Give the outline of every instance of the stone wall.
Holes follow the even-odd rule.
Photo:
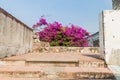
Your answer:
[[[59,47],[51,47],[48,49],[50,53],[51,52],[56,52],[56,53],[58,52],[67,53],[65,52],[72,53],[70,52],[75,53],[99,53],[99,48],[97,47],[61,47],[57,46]]]
[[[120,10],[120,0],[112,0],[113,9],[116,10]]]
[[[37,53],[42,52],[51,53],[49,52],[54,53],[99,53],[99,47],[72,47],[58,46],[49,46],[51,45],[47,42],[44,42],[39,40],[39,37],[37,33],[34,33],[33,40],[33,51],[34,53],[39,52]]]
[[[47,51],[44,49],[47,49],[49,46],[50,48],[50,46],[48,42],[44,42],[39,40],[39,36],[38,33],[34,33],[33,40],[33,49],[32,49],[34,53],[39,52]]]
[[[41,51],[44,52],[45,52],[48,53],[46,52],[51,53],[99,53],[99,47],[67,47],[57,46],[53,47],[51,46],[49,47],[41,47]]]
[[[4,10],[0,8],[0,58],[2,58],[8,56],[17,55],[27,53],[31,51],[32,49],[33,32],[31,28],[30,28],[26,25],[7,12]]]

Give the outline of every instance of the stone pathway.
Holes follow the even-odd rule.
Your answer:
[[[84,80],[84,79],[88,80],[92,79],[91,80],[97,79],[102,80],[106,80],[111,79],[109,80],[114,80],[113,74],[112,73],[106,66],[105,62],[99,58],[99,54],[97,53],[61,53],[30,53],[19,56],[15,56],[7,58],[1,59],[0,62],[0,77],[3,77],[3,80],[21,80],[19,79],[26,80]]]

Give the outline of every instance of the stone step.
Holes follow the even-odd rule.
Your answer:
[[[49,66],[62,67],[93,67],[91,68],[95,67],[98,68],[102,68],[106,67],[106,65],[104,61],[87,61],[81,60],[74,58],[51,58],[53,59],[49,58],[30,58],[32,59],[27,59],[26,61],[26,65],[32,66],[31,65],[45,66]]]
[[[41,72],[41,67],[38,68],[37,66],[37,68],[33,67],[17,66],[0,66],[0,77],[14,77],[27,78],[34,78],[34,77],[38,78],[42,76],[43,76],[43,72]]]
[[[25,60],[0,60],[0,65],[13,66],[25,66],[26,62]]]
[[[33,65],[42,66],[48,66],[63,67],[90,67],[94,68],[92,67],[97,68],[102,68],[106,67],[106,65],[104,61],[91,61],[79,60],[75,58],[28,58],[30,59],[22,60],[9,60],[11,59],[7,60],[2,60],[0,61],[0,65],[9,65],[18,66],[16,65],[21,66],[22,65],[23,66],[27,65],[28,66],[35,66]]]
[[[21,78],[9,77],[0,77],[0,79],[5,80],[50,80],[46,78]]]
[[[110,79],[114,78],[113,74],[112,73],[109,69],[105,68],[88,68],[74,67],[51,67],[47,68],[44,68],[43,71],[45,71],[46,75],[47,73],[49,78],[50,77],[55,74],[56,76],[55,75],[56,79],[58,78],[62,78],[66,79],[64,78],[69,79],[67,78],[72,79]]]
[[[58,59],[54,58],[53,59],[49,58],[29,58],[31,59],[21,60],[12,60],[14,59],[2,60],[0,61],[0,65],[8,65],[9,66],[10,65],[15,66],[19,65],[17,66],[26,66],[24,65],[31,66],[35,66],[33,65],[38,66],[49,66],[62,67],[74,67],[79,65],[79,63],[78,59],[64,58],[56,58]]]
[[[35,65],[40,66],[48,66],[51,67],[49,66],[60,67],[72,67],[79,66],[79,60],[78,59],[68,58],[30,58],[32,59],[27,59],[26,61],[26,65],[33,66]]]
[[[21,78],[9,77],[0,77],[0,79],[5,80],[51,80],[47,78]],[[116,80],[114,79],[56,79],[59,80]],[[52,80],[54,80],[53,78]]]
[[[106,68],[107,66],[105,62],[103,61],[79,61],[79,62],[78,66],[81,67],[96,68]]]
[[[26,65],[30,66],[34,65],[43,66],[48,66],[63,67],[76,67],[74,66],[79,67],[77,66],[82,67],[102,68],[106,67],[106,65],[104,61],[105,60],[102,60],[99,58],[100,54],[94,53],[96,54],[91,53],[89,54],[73,53],[28,53],[30,54],[26,54],[19,56],[15,56],[7,58],[1,59],[0,61],[0,65],[21,65],[25,66]]]
[[[117,80],[115,79],[57,79],[60,80]]]
[[[72,79],[109,79],[113,78],[113,74],[112,73],[109,69],[105,68],[88,68],[72,67],[43,67],[33,66],[29,67],[25,66],[0,66],[0,77],[9,77],[24,78],[40,78],[45,77],[49,79],[62,79],[60,78],[69,79],[67,78]]]

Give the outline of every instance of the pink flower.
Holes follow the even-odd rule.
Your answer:
[[[52,24],[56,27],[60,26],[59,27],[62,25],[58,22],[56,21]]]
[[[42,16],[39,21],[41,23],[44,25],[47,25],[46,18],[45,20]]]
[[[35,23],[32,27],[32,28],[36,28],[36,27]]]
[[[34,26],[33,24],[33,28],[40,27],[41,29],[42,25],[47,26],[43,28],[39,33],[40,40],[47,42],[51,43],[50,44],[50,45],[55,46],[71,46],[80,47],[84,47],[82,46],[86,47],[88,46],[87,39],[85,38],[89,37],[89,33],[84,29],[78,26],[72,24],[68,27],[67,25],[67,27],[61,26],[63,25],[59,23],[55,21],[56,22],[51,23],[47,23],[46,20],[46,18],[45,20],[42,16],[39,21],[40,22],[37,22]]]

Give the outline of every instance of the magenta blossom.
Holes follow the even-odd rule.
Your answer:
[[[46,18],[45,20],[42,16],[39,21],[41,23],[44,25],[47,25]]]
[[[47,25],[49,23],[46,22],[46,18],[45,20],[42,16],[39,21],[31,27],[34,28],[36,28],[42,26],[43,25]]]
[[[32,28],[36,28],[36,27],[35,23],[32,27]]]
[[[88,45],[88,43],[86,38],[89,37],[89,33],[84,29],[78,26],[72,24],[68,27],[61,26],[63,25],[59,23],[55,21],[56,22],[50,23],[49,24],[45,21],[47,20],[45,19],[42,17],[41,17],[38,23],[35,24],[34,27],[41,27],[41,25],[45,26],[43,25],[47,26],[40,31],[41,32],[37,32],[39,33],[39,37],[41,41],[49,42],[51,46],[69,46],[73,47],[71,46],[78,47],[87,47]]]

